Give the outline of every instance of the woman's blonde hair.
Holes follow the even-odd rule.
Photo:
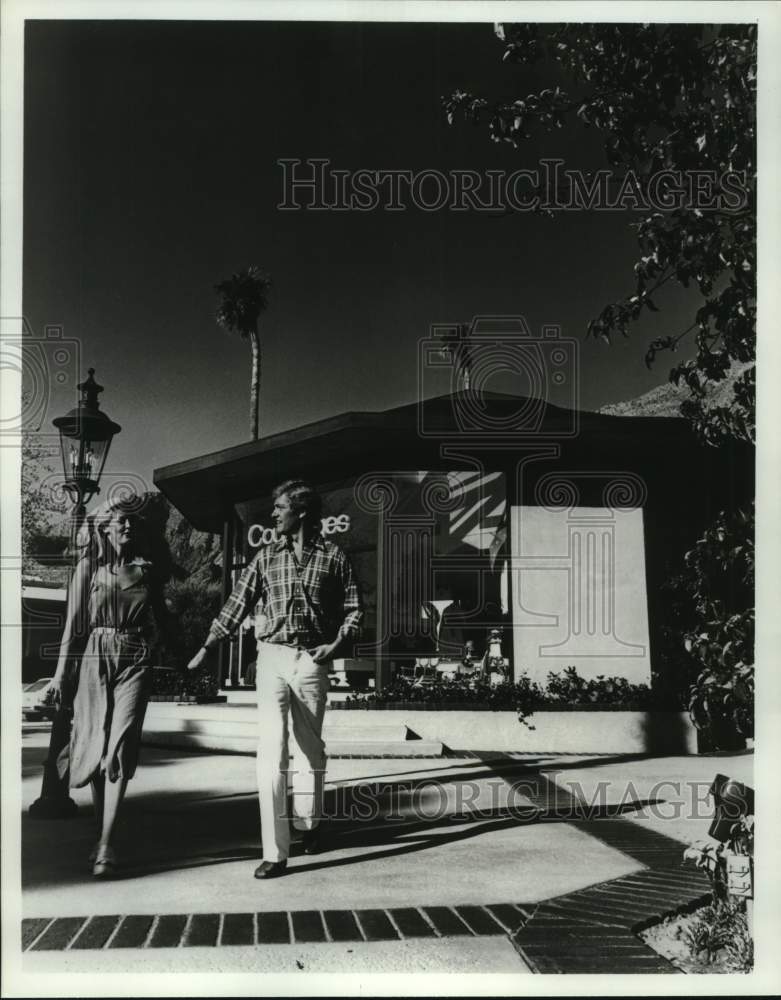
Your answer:
[[[76,542],[81,558],[89,558],[97,564],[109,562],[112,556],[112,552],[106,542],[105,532],[111,521],[118,512],[139,518],[145,505],[145,498],[133,493],[110,499],[88,514],[78,531]]]

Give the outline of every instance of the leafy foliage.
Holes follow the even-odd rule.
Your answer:
[[[694,959],[706,967],[713,966],[718,962],[724,972],[749,972],[753,967],[753,942],[749,933],[745,911],[737,901],[718,901],[712,905],[702,908],[685,932],[685,939]]]
[[[495,711],[508,710],[517,711],[521,719],[531,714],[541,695],[540,688],[526,677],[517,683],[492,684],[479,678],[472,679],[464,677],[439,680],[429,686],[415,686],[413,682],[405,678],[396,677],[382,689],[379,695],[373,693],[355,696],[349,699],[352,705],[373,705],[405,703],[427,705],[455,704],[473,706],[479,705]]]
[[[218,683],[213,671],[204,668],[194,672],[188,672],[184,679],[184,692],[197,697],[210,698],[217,694],[219,688]]]
[[[205,698],[213,698],[218,692],[218,684],[214,674],[205,670],[190,672],[185,670],[165,669],[157,669],[153,670],[151,692],[153,696],[171,696],[176,697],[193,696]]]
[[[37,555],[55,556],[61,554],[67,546],[68,540],[54,528],[53,519],[56,515],[62,516],[68,508],[68,501],[64,491],[58,490],[52,484],[53,470],[48,452],[41,444],[35,432],[24,431],[22,435],[21,476],[21,513],[23,572],[27,572],[30,558]]]
[[[537,709],[603,705],[634,709],[650,708],[656,704],[647,685],[631,685],[625,678],[600,676],[591,680],[585,680],[578,675],[575,667],[569,667],[562,674],[550,672],[544,688],[523,674],[517,682],[491,683],[487,680],[463,676],[450,679],[440,679],[431,685],[417,686],[408,678],[396,677],[377,694],[358,695],[347,700],[354,706],[384,705],[397,703],[478,706],[495,711],[516,711],[522,723]]]
[[[747,972],[753,968],[753,944],[747,920],[745,898],[728,895],[726,858],[730,854],[745,855],[753,859],[754,847],[754,815],[740,816],[730,828],[727,840],[721,843],[698,841],[684,851],[684,860],[694,861],[696,866],[707,873],[713,888],[713,904],[700,910],[686,931],[685,937],[693,959],[708,967],[718,962],[724,971]]]
[[[728,514],[722,511],[687,553],[679,571],[671,575],[662,590],[666,619],[657,651],[658,659],[654,688],[661,697],[683,695],[695,725],[703,732],[704,749],[735,749],[743,746],[746,738],[754,737],[754,519],[753,508]]]
[[[166,598],[172,625],[162,642],[158,655],[163,664],[183,670],[199,648],[209,624],[221,608],[221,589],[218,583],[205,584],[198,580],[189,579],[173,582],[167,587]]]
[[[552,707],[558,704],[567,705],[584,705],[593,704],[630,706],[644,708],[649,706],[651,692],[646,684],[631,684],[626,678],[598,675],[596,679],[587,680],[579,676],[575,667],[570,665],[563,673],[549,672],[545,692],[545,703]]]
[[[213,535],[193,529],[177,510],[173,509],[162,494],[155,494],[157,516],[165,524],[164,547],[171,570],[172,579],[164,589],[168,611],[168,625],[155,651],[157,663],[184,671],[189,660],[199,647],[208,625],[220,607],[221,600],[220,573],[216,560],[220,550],[219,539]],[[163,553],[150,557],[159,562]]]
[[[215,289],[219,297],[219,302],[216,313],[217,323],[229,332],[236,332],[245,338],[256,332],[260,316],[267,307],[271,283],[269,277],[256,266],[251,266],[245,270],[233,274],[230,278],[216,284]]]
[[[718,901],[725,901],[728,897],[726,859],[728,854],[737,854],[749,856],[753,859],[754,847],[754,815],[740,816],[731,827],[726,841],[717,843],[710,841],[697,841],[685,850],[683,857],[685,861],[693,861],[696,867],[704,871],[708,876],[712,885],[714,898]]]
[[[557,86],[513,100],[490,101],[459,90],[442,100],[450,123],[458,116],[487,125],[491,139],[518,147],[536,130],[550,131],[562,127],[569,116],[604,133],[606,161],[625,179],[630,173],[640,195],[646,195],[662,171],[707,171],[714,178],[739,174],[741,194],[733,210],[681,203],[668,212],[652,212],[633,224],[638,245],[633,292],[606,306],[588,326],[588,334],[609,341],[617,333],[627,337],[629,325],[646,310],[659,311],[653,295],[668,282],[697,287],[704,300],[686,331],[654,339],[645,360],[651,366],[659,350],[674,350],[683,336],[696,329],[696,357],[675,367],[670,378],[686,384],[690,393],[681,410],[703,438],[714,445],[728,437],[755,440],[755,371],[752,363],[736,382],[731,406],[708,409],[704,404],[706,384],[723,380],[732,364],[755,361],[756,179],[756,72],[757,34],[756,25],[644,24],[497,24],[495,34],[504,44],[504,60],[526,66],[542,61],[567,73],[578,93],[570,94]]]
[[[729,517],[723,512],[686,555],[688,572],[683,581],[694,608],[694,625],[685,633],[685,647],[699,667],[698,675],[690,690],[689,709],[693,720],[699,728],[708,729],[716,736],[715,743],[719,745],[718,732],[726,727],[727,734],[734,731],[744,737],[752,737],[754,722],[754,515],[740,510]]]
[[[637,242],[633,289],[621,299],[606,305],[587,327],[588,335],[610,341],[617,333],[627,338],[630,325],[647,311],[659,312],[657,292],[670,283],[697,290],[700,299],[687,329],[653,339],[644,358],[650,368],[661,351],[674,351],[683,337],[695,330],[696,356],[672,369],[670,380],[689,390],[680,408],[702,440],[714,446],[735,439],[755,441],[756,273],[756,89],[757,27],[752,24],[604,24],[498,24],[494,31],[504,46],[504,60],[527,67],[540,63],[567,75],[576,90],[571,94],[557,86],[518,99],[493,102],[459,90],[443,100],[449,123],[459,116],[478,124],[486,122],[491,139],[518,148],[535,130],[552,131],[572,118],[603,133],[605,156],[620,183],[629,179],[648,204],[658,200],[647,196],[665,170],[710,177],[711,184],[728,176],[739,179],[740,197],[728,206],[676,199],[669,211],[650,211],[632,224]],[[722,515],[690,552],[681,585],[692,607],[684,642],[700,669],[690,691],[689,708],[696,724],[729,741],[729,730],[745,735],[753,734],[753,513]],[[708,406],[709,390],[739,369],[728,405]]]

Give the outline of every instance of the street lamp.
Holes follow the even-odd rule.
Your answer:
[[[77,386],[82,395],[78,405],[64,416],[52,420],[59,431],[64,475],[64,487],[75,506],[73,522],[77,531],[86,505],[99,491],[99,482],[113,437],[122,429],[99,409],[98,396],[104,388],[95,382],[93,367],[88,372],[88,378]]]
[[[104,389],[94,381],[94,369],[90,368],[85,381],[78,385],[81,395],[78,405],[63,416],[52,421],[59,431],[64,475],[64,487],[74,506],[71,521],[71,562],[74,569],[77,561],[76,538],[86,513],[86,505],[99,491],[99,484],[112,439],[122,429],[99,409],[98,396]],[[58,755],[69,745],[71,724],[70,710],[59,707],[53,720],[48,754],[44,767],[41,795],[29,808],[31,817],[43,819],[67,818],[76,815],[77,807],[69,795],[69,772],[60,778],[57,768]]]

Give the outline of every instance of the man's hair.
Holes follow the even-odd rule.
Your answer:
[[[307,516],[311,530],[319,530],[322,511],[322,501],[312,484],[302,479],[290,479],[277,486],[273,491],[272,498],[276,500],[283,495],[287,495],[293,510],[297,513],[302,513]]]

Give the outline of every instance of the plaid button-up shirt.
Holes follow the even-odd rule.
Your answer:
[[[262,549],[245,569],[224,606],[211,625],[210,635],[221,640],[232,634],[248,614],[255,614],[255,636],[262,641],[308,647],[332,642],[338,637],[357,636],[362,616],[360,597],[352,566],[342,550],[318,534],[303,546],[301,564],[297,561],[291,545],[283,539]]]

